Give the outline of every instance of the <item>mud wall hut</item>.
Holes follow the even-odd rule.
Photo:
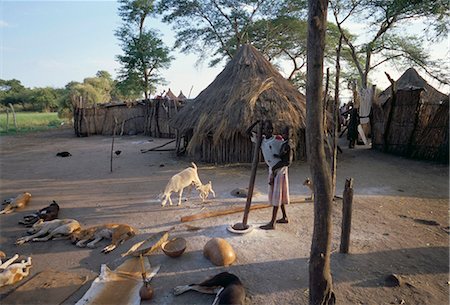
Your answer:
[[[306,101],[304,96],[294,87],[252,46],[247,44],[241,47],[235,56],[225,67],[212,83],[193,100],[188,102],[171,121],[172,126],[179,130],[179,138],[183,137],[186,145],[182,148],[177,140],[177,152],[187,151],[195,160],[220,164],[240,162],[251,162],[253,146],[245,131],[255,120],[270,119],[274,125],[274,132],[278,134],[284,126],[289,126],[293,134],[291,138],[296,146],[296,159],[306,159],[305,128]]]
[[[381,93],[373,106],[373,148],[389,153],[414,158],[448,163],[449,154],[449,104],[449,96],[440,92],[428,84],[414,69],[410,68],[394,83],[395,89],[391,86]]]

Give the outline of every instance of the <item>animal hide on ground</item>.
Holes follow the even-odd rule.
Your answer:
[[[143,284],[139,259],[137,256],[132,258],[128,259],[121,265],[113,271],[108,268],[105,264],[102,264],[100,274],[93,282],[90,288],[80,300],[75,305],[101,305],[105,304],[112,305],[139,305],[141,302],[139,291]],[[147,274],[147,280],[149,281],[159,270],[160,266],[152,268],[146,257],[144,257],[144,264]]]

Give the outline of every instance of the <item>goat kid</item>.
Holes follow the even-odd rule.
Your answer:
[[[210,181],[206,184],[197,186],[196,189],[197,190],[199,191],[199,196],[202,200],[203,203],[207,198],[209,195],[209,193],[213,193],[212,194],[215,199],[215,193],[212,187],[212,182]]]

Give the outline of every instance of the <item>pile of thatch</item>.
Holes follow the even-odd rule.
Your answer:
[[[297,157],[305,158],[305,139],[304,135],[306,108],[305,97],[294,87],[251,45],[244,45],[211,84],[192,101],[187,103],[171,122],[175,128],[179,129],[180,136],[188,137],[189,144],[186,150],[197,159],[208,162],[224,163],[233,162],[251,162],[252,145],[245,132],[250,125],[257,120],[268,119],[273,120],[275,132],[279,132],[286,125],[290,127],[294,134],[292,139],[297,147]]]
[[[448,115],[448,96],[440,92],[428,84],[414,69],[410,68],[395,82],[396,86],[395,97],[392,99],[392,86],[383,91],[373,106],[373,147],[394,154],[415,158],[448,162]]]

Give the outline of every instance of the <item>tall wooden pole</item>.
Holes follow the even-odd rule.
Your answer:
[[[308,26],[307,49],[307,86],[306,90],[307,114],[307,125],[306,130],[309,165],[313,178],[315,198],[314,203],[314,226],[309,265],[309,305],[331,305],[335,303],[330,266],[331,244],[331,232],[332,194],[330,165],[325,153],[324,144],[323,103],[323,67],[326,31],[327,27],[327,14],[328,0],[308,0]]]

